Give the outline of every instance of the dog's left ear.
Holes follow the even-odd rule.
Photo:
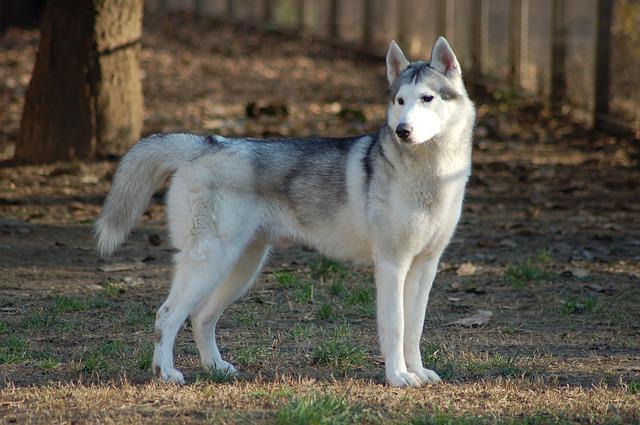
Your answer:
[[[391,86],[395,80],[400,74],[404,70],[406,69],[409,63],[402,51],[395,41],[392,40],[389,46],[388,51],[386,58],[387,69],[387,73],[388,81]]]
[[[431,55],[430,66],[446,76],[451,78],[454,77],[459,77],[462,75],[460,65],[454,53],[446,39],[440,35],[434,44]]]

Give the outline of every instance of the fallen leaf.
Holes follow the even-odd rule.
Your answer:
[[[476,266],[471,263],[463,263],[458,267],[457,272],[456,272],[458,276],[469,276],[473,275],[476,271]]]
[[[575,269],[571,269],[571,274],[575,277],[580,278],[584,278],[590,276],[590,272],[588,270],[581,268],[573,268]]]
[[[502,247],[512,248],[516,248],[517,244],[512,240],[508,239],[504,239],[499,242],[499,245]]]
[[[488,323],[493,314],[491,311],[483,310],[477,310],[477,312],[471,316],[467,317],[448,323],[447,326],[459,325],[467,327],[482,326]]]
[[[137,277],[127,276],[123,278],[123,282],[128,285],[133,287],[138,286],[144,283],[144,279],[141,278],[141,277]]]

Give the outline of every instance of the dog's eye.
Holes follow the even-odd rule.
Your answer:
[[[404,105],[404,99],[400,97],[397,100],[398,104],[400,105]]]
[[[424,95],[420,98],[423,103],[427,103],[432,101],[435,98],[432,96],[428,95]]]

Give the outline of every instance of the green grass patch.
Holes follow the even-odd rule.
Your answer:
[[[315,350],[313,358],[316,363],[328,366],[345,371],[364,364],[367,356],[365,350],[354,343],[351,331],[349,325],[339,325],[332,330],[326,338],[322,338],[320,344]]]
[[[374,289],[367,287],[356,287],[349,291],[347,298],[347,303],[351,305],[366,306],[372,305],[375,301]]]
[[[238,319],[237,319],[239,323],[245,326],[253,327],[257,327],[258,325],[258,321],[254,312],[248,311],[243,311],[238,314]]]
[[[282,288],[289,289],[297,286],[300,284],[300,280],[298,278],[294,273],[286,271],[277,271],[272,274],[274,278]]]
[[[295,398],[277,411],[275,423],[279,425],[303,425],[307,424],[320,425],[328,425],[349,424],[358,423],[361,419],[362,410],[359,407],[350,405],[344,397],[339,397],[329,394],[312,394]]]
[[[196,383],[212,382],[217,383],[226,383],[231,382],[235,380],[235,375],[232,373],[227,372],[229,371],[213,368],[209,368],[205,371],[203,371],[196,374]]]
[[[0,322],[0,336],[7,334],[8,334],[8,327],[4,322]]]
[[[506,356],[502,354],[474,356],[467,353],[461,354],[456,354],[436,345],[430,344],[423,348],[423,361],[426,367],[435,371],[445,380],[462,380],[484,378],[506,377],[521,378],[532,376],[535,372],[527,360],[517,356]]]
[[[265,359],[268,355],[268,351],[265,347],[258,345],[254,345],[252,346],[242,347],[236,351],[235,358],[238,362],[244,365],[259,365],[261,361]]]
[[[122,285],[115,284],[110,282],[107,282],[102,285],[103,289],[103,294],[108,297],[112,298],[116,296],[125,292],[125,287]]]
[[[0,364],[10,364],[19,363],[29,359],[31,355],[31,350],[27,341],[23,338],[13,335],[7,337],[0,340]]]
[[[136,352],[134,349],[134,359],[133,361],[137,369],[142,370],[150,370],[152,365],[153,353],[153,344],[148,341],[144,341],[138,348]]]
[[[48,329],[59,331],[67,331],[71,329],[73,322],[64,319],[64,315],[70,313],[76,313],[90,311],[95,309],[107,307],[110,304],[100,295],[89,297],[79,297],[58,295],[54,297],[52,304],[47,306],[37,306],[27,314],[23,324],[24,328],[33,330]]]
[[[295,301],[299,303],[313,303],[314,297],[314,286],[311,282],[307,282],[301,284],[293,290],[293,294]]]
[[[322,320],[329,320],[333,318],[334,316],[334,312],[333,308],[331,304],[325,303],[319,308],[318,313],[318,317]]]
[[[552,277],[552,273],[547,269],[547,265],[552,261],[549,251],[543,250],[537,256],[526,258],[513,264],[508,265],[505,270],[505,278],[514,288],[522,288],[528,284],[548,280]]]
[[[627,392],[631,394],[640,394],[640,380],[633,380],[626,384],[626,386]]]
[[[139,341],[133,345],[129,345],[121,341],[113,340],[89,347],[82,355],[80,363],[82,372],[87,373],[114,373],[122,371],[130,371],[134,369],[143,370],[148,370],[151,368],[153,347],[150,342]]]
[[[291,336],[295,339],[306,339],[311,337],[312,332],[314,328],[314,324],[308,324],[296,323],[291,330]]]
[[[573,299],[565,300],[560,308],[560,313],[565,315],[574,314],[588,313],[592,313],[596,312],[600,310],[600,306],[598,304],[596,299],[591,297],[585,297],[587,298]]]
[[[310,266],[311,276],[316,279],[322,278],[326,281],[338,279],[339,280],[345,279],[348,275],[348,268],[343,264],[337,261],[325,257],[321,257],[311,262]]]
[[[333,281],[329,287],[329,292],[332,296],[339,297],[345,295],[347,291],[344,285],[341,281]]]
[[[153,310],[143,303],[132,303],[127,305],[126,309],[126,313],[125,320],[126,324],[137,327],[141,325],[146,325],[149,329],[153,324],[155,319],[154,318],[155,314]]]
[[[38,362],[38,367],[45,370],[49,370],[49,371],[58,369],[60,365],[60,362],[56,359],[52,357],[48,357],[48,358],[43,359]]]
[[[24,328],[29,329],[44,329],[42,328],[56,329],[61,323],[58,313],[53,307],[37,307],[28,313],[23,323]]]
[[[82,360],[82,370],[86,373],[105,373],[112,372],[118,369],[115,365],[118,359],[126,358],[127,353],[130,351],[130,348],[120,341],[112,340],[90,348],[84,353]]]
[[[66,296],[56,296],[54,299],[53,307],[56,312],[74,312],[85,311],[93,308],[93,303],[89,300],[76,297]]]

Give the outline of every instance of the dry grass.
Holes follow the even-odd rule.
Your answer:
[[[587,388],[564,386],[554,388],[544,384],[509,379],[461,384],[443,384],[421,389],[402,390],[392,389],[377,383],[348,379],[327,383],[281,376],[272,382],[201,383],[181,387],[153,383],[134,385],[125,381],[111,384],[89,385],[78,383],[22,388],[8,387],[1,391],[0,415],[5,422],[28,423],[168,423],[177,421],[181,423],[221,422],[234,423],[272,423],[290,404],[309,396],[328,395],[337,400],[344,400],[349,408],[349,414],[365,423],[393,422],[404,423],[430,414],[468,420],[468,424],[479,418],[489,423],[525,420],[529,418],[547,418],[547,424],[552,420],[585,423],[630,423],[640,420],[637,395],[631,394],[622,387],[612,388],[603,385]]]
[[[446,378],[443,385],[405,390],[383,386],[383,366],[377,345],[371,270],[336,263],[302,250],[277,250],[254,288],[222,317],[219,328],[222,353],[241,370],[237,379],[200,371],[188,323],[178,337],[175,360],[189,382],[183,387],[155,383],[150,370],[153,315],[168,290],[172,252],[166,244],[161,197],[155,198],[141,225],[112,262],[136,263],[136,268],[119,272],[100,272],[89,233],[112,176],[115,162],[0,168],[0,227],[0,423],[350,423],[481,424],[639,423],[640,419],[639,259],[640,223],[638,151],[632,141],[587,132],[524,104],[486,103],[477,94],[480,122],[474,157],[474,172],[458,233],[447,250],[431,296],[422,350],[427,364]],[[146,132],[198,129],[232,135],[346,134],[374,130],[384,115],[384,66],[308,40],[257,33],[178,15],[164,19],[148,18],[142,55],[145,72]],[[9,157],[19,121],[20,104],[32,62],[36,37],[13,32],[0,40],[0,76],[16,77],[18,87],[0,86],[0,98],[10,104],[0,130],[0,158]],[[272,100],[275,93],[290,93],[288,118],[244,118],[244,105],[255,98]],[[481,328],[463,328],[447,325],[480,309],[494,311],[490,322]],[[473,272],[458,273],[462,263],[473,263]],[[353,121],[342,110],[362,111]]]

